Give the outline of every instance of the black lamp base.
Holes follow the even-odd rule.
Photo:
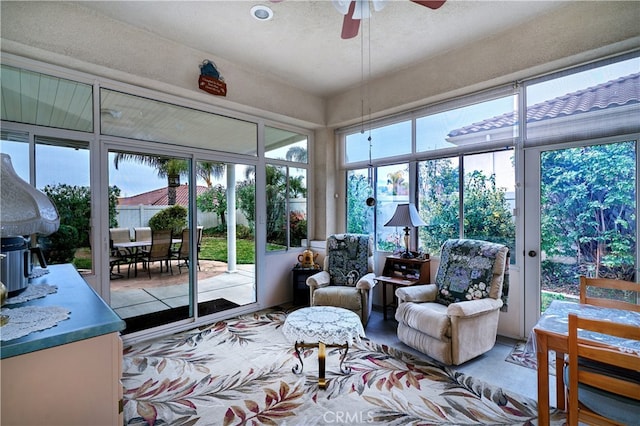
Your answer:
[[[406,251],[401,254],[402,259],[403,258],[408,259],[415,258],[415,257],[411,252],[407,251]]]
[[[410,236],[409,233],[410,229],[409,227],[405,227],[404,229],[405,235],[404,234],[405,251],[401,256],[402,258],[406,258],[406,259],[410,258],[414,258],[414,255],[410,252],[409,247],[409,240]]]

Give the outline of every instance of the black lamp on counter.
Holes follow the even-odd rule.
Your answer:
[[[413,254],[409,251],[410,228],[427,225],[421,218],[414,204],[406,203],[402,204],[398,204],[392,218],[383,226],[403,227],[405,232],[404,239],[406,249],[402,256],[404,258],[414,258]]]

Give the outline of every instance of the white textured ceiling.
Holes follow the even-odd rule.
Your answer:
[[[471,1],[449,0],[439,9],[432,10],[406,0],[389,0],[382,11],[374,12],[371,19],[362,21],[360,34],[351,40],[340,39],[343,16],[336,10],[331,1],[310,1],[288,0],[278,1],[217,0],[213,1],[91,1],[76,3],[112,18],[153,33],[159,36],[211,54],[211,59],[220,58],[274,77],[312,94],[327,97],[356,86],[364,79],[380,77],[408,67],[448,50],[497,34],[507,29],[563,6],[567,2],[555,1]],[[257,4],[267,5],[275,12],[272,20],[260,22],[250,16],[250,8]],[[224,68],[220,72],[224,78]]]

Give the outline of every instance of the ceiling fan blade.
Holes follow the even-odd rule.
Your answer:
[[[353,16],[356,4],[356,1],[351,1],[348,12],[344,17],[342,30],[341,35],[341,39],[349,39],[354,37],[358,34],[360,23],[360,19],[354,19]]]
[[[413,2],[429,8],[434,10],[437,9],[443,5],[446,1],[447,0],[410,0]]]

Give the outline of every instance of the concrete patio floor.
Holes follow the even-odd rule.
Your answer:
[[[130,278],[126,278],[126,270],[122,271],[125,277],[111,280],[111,308],[123,319],[188,305],[189,303],[188,272],[187,268],[182,268],[182,273],[178,272],[177,265],[173,264],[173,275],[164,269],[160,274],[159,263],[151,265],[151,279],[146,270],[138,269],[138,276],[134,277],[131,270]],[[198,303],[222,298],[240,305],[244,305],[255,301],[255,265],[238,265],[233,273],[227,272],[227,263],[201,260],[198,275]]]

